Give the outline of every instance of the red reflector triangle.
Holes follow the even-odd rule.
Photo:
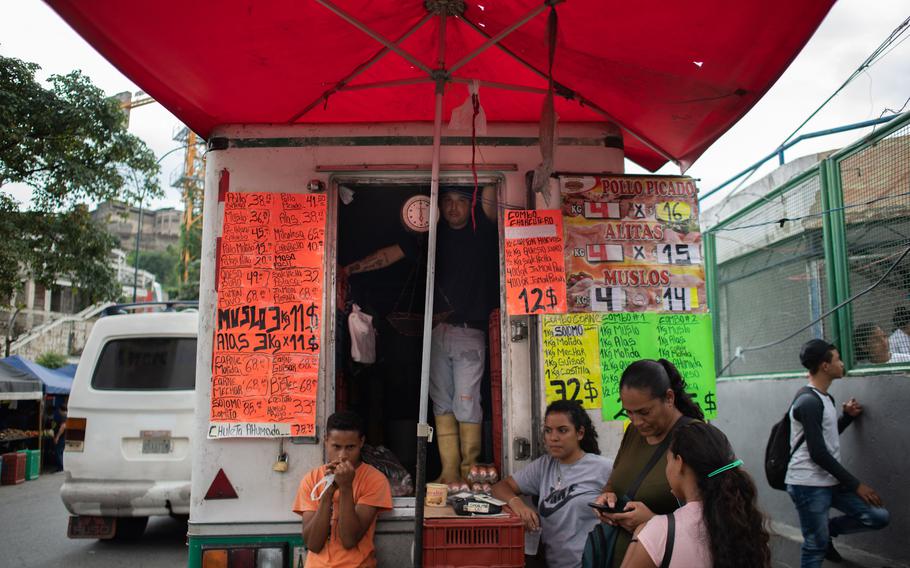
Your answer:
[[[231,483],[222,469],[219,469],[204,498],[205,500],[226,499],[234,499],[239,498]]]

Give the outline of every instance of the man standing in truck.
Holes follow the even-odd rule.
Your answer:
[[[339,412],[328,417],[326,425],[326,444],[328,463],[312,470],[301,481],[292,510],[302,516],[302,536],[308,552],[305,567],[310,568],[335,567],[376,567],[374,539],[377,513],[391,509],[393,505],[389,483],[380,471],[361,461],[361,450],[365,440],[363,420],[353,412]]]
[[[491,290],[498,291],[496,268],[496,242],[497,200],[495,186],[484,186],[480,196],[483,214],[472,217],[473,189],[458,186],[440,187],[440,209],[443,222],[438,225],[434,311],[445,318],[433,327],[430,369],[430,391],[435,419],[435,432],[442,464],[442,473],[437,482],[446,483],[462,480],[479,457],[481,449],[481,431],[482,413],[480,388],[485,366],[487,321],[497,299]],[[390,266],[406,257],[417,257],[425,247],[417,239],[409,239],[381,249],[343,268],[342,272],[347,275],[376,270]]]

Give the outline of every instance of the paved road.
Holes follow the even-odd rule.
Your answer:
[[[153,517],[142,539],[132,542],[84,540],[66,539],[68,513],[59,498],[59,489],[65,476],[61,473],[43,475],[36,480],[13,486],[0,486],[0,565],[27,568],[89,568],[111,568],[125,566],[136,568],[183,567],[187,566],[186,523],[165,517]],[[775,525],[777,535],[772,539],[773,568],[796,568],[799,564],[799,534],[795,529]],[[892,562],[843,546],[839,549],[849,561],[840,565],[825,563],[825,567],[858,568],[890,566],[907,566],[899,562]]]
[[[70,540],[66,536],[68,514],[59,497],[59,490],[64,478],[64,473],[44,474],[36,480],[13,486],[0,486],[0,549],[3,559],[0,564],[25,568],[61,567],[76,568],[96,567],[101,568],[128,566],[139,568],[178,567],[187,565],[186,523],[164,517],[152,517],[142,539],[132,542],[85,540]]]

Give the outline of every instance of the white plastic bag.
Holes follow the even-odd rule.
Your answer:
[[[352,311],[348,318],[348,323],[351,340],[351,355],[354,362],[369,364],[375,363],[376,357],[375,338],[376,332],[372,325],[372,316],[363,312],[359,306],[355,303],[352,307]]]
[[[485,111],[481,105],[475,123],[472,96],[479,95],[479,81],[473,81],[469,86],[469,95],[463,104],[457,108],[453,109],[448,128],[453,131],[463,131],[472,132],[472,126],[476,129],[477,136],[484,136],[487,132],[487,123]]]

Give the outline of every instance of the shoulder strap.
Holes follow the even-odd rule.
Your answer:
[[[632,483],[626,493],[626,497],[629,501],[634,500],[634,496],[647,475],[666,452],[671,442],[673,431],[678,427],[692,421],[690,417],[682,416],[676,422],[655,450],[649,460]]]
[[[675,540],[675,517],[672,511],[667,517],[668,521],[666,542],[663,557],[660,568],[669,568],[670,562],[672,558]]]
[[[787,413],[787,419],[792,420],[790,415],[793,407],[800,397],[806,394],[813,394],[821,400],[821,395],[814,389],[805,385],[798,392],[793,401]],[[804,435],[799,438],[791,451],[788,458],[791,460],[805,439]]]

